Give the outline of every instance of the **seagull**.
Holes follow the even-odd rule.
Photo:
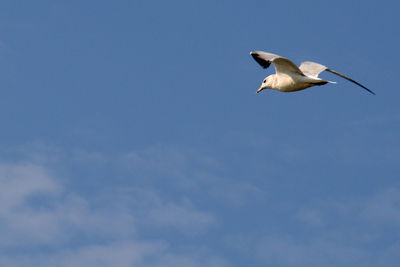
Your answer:
[[[326,71],[330,72],[350,81],[361,87],[371,93],[375,95],[375,93],[363,85],[348,77],[318,63],[308,61],[303,63],[298,67],[290,60],[280,56],[270,53],[259,51],[253,51],[250,53],[257,63],[258,63],[265,69],[269,67],[272,62],[277,72],[265,78],[261,86],[257,91],[258,93],[265,89],[271,89],[283,92],[290,92],[302,90],[317,85],[324,85],[328,83],[337,83],[319,78],[317,77],[321,72]]]

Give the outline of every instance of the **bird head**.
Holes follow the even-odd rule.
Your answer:
[[[265,78],[262,83],[260,87],[257,91],[257,93],[258,93],[265,89],[272,89],[271,84],[271,80],[270,76],[269,76]]]

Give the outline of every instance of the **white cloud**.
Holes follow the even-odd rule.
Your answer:
[[[123,203],[137,217],[136,224],[145,228],[174,230],[182,233],[191,235],[201,233],[210,227],[215,225],[217,220],[213,214],[202,211],[196,208],[187,198],[180,201],[173,201],[163,198],[154,191],[148,189],[136,188],[128,188],[123,190],[118,190],[119,198],[114,198],[119,204]]]
[[[399,225],[400,221],[400,188],[389,188],[379,192],[366,202],[363,211],[362,215],[369,220],[375,222],[382,222],[386,224]]]
[[[309,240],[304,240],[300,241],[286,236],[275,236],[273,237],[266,237],[259,241],[256,247],[258,257],[268,266],[353,266],[368,266],[368,253],[359,248],[346,245],[342,243],[337,243],[331,240],[327,240],[323,238],[317,238]]]
[[[227,219],[215,212],[227,208],[236,212],[250,208],[255,213],[259,212],[268,214],[271,210],[270,205],[261,205],[268,195],[261,189],[242,179],[230,179],[224,176],[224,166],[214,158],[177,148],[158,146],[113,157],[96,152],[84,152],[76,150],[69,153],[56,152],[57,156],[52,157],[52,151],[37,152],[25,163],[0,163],[0,247],[13,253],[0,254],[0,266],[47,266],[87,266],[229,266],[228,262],[216,255],[226,252],[213,251],[198,244],[193,246],[190,241],[208,238],[211,232],[226,240],[232,233],[221,231]],[[377,266],[380,261],[385,266],[397,259],[398,245],[389,242],[384,243],[373,252],[368,248],[374,242],[386,236],[382,226],[388,225],[394,229],[400,220],[399,188],[390,188],[369,196],[339,200],[324,200],[316,199],[307,205],[300,204],[289,207],[290,215],[281,210],[276,214],[268,215],[268,220],[275,220],[277,215],[294,222],[283,223],[279,231],[273,233],[268,221],[263,233],[252,237],[246,236],[251,230],[243,229],[246,243],[232,237],[232,243],[236,243],[234,250],[251,258],[262,265],[285,266],[308,266],[313,265],[326,266],[353,265],[360,262],[370,266]],[[78,166],[90,169],[89,175],[95,173],[104,163],[114,177],[110,177],[110,187],[102,187],[101,192],[96,186],[91,190],[76,191],[68,187],[70,178],[77,189],[80,179],[87,179],[72,167]],[[285,223],[300,232],[285,232]],[[20,247],[31,252],[22,254]],[[184,241],[178,245],[173,242],[180,239]],[[265,220],[265,216],[259,215],[260,220]],[[62,174],[63,167],[69,170]],[[95,183],[96,178],[88,177]],[[60,169],[57,164],[65,164]],[[126,183],[121,183],[121,179],[126,179]],[[67,177],[75,174],[79,176]]]
[[[22,163],[23,164],[0,164],[0,216],[3,226],[0,231],[3,238],[0,241],[0,245],[5,246],[38,245],[58,245],[69,241],[69,236],[81,231],[86,235],[99,236],[119,235],[122,231],[124,235],[132,234],[134,228],[132,215],[123,211],[101,208],[101,203],[92,203],[84,198],[65,191],[60,183],[42,166]]]
[[[307,206],[300,207],[293,218],[297,219],[300,224],[296,226],[292,225],[287,232],[281,230],[274,233],[269,231],[263,235],[252,238],[254,249],[260,262],[266,265],[277,266],[391,266],[400,259],[399,246],[396,240],[400,218],[400,190],[396,188],[388,188],[363,197],[335,200],[330,200],[310,202]]]
[[[215,223],[215,218],[210,214],[203,212],[195,210],[190,203],[188,201],[181,203],[167,203],[162,205],[158,205],[148,211],[148,223],[160,227],[172,227],[189,234],[195,234],[204,230],[204,228],[209,226]]]
[[[125,242],[114,242],[103,245],[90,245],[70,250],[63,251],[49,258],[39,260],[39,266],[46,265],[50,261],[51,266],[70,267],[80,267],[93,266],[104,267],[113,266],[117,267],[134,266],[144,266],[147,257],[155,256],[163,252],[165,245],[158,243],[136,242],[129,241]]]
[[[0,212],[8,212],[12,209],[16,208],[24,202],[27,197],[34,196],[38,194],[47,194],[56,193],[59,189],[59,185],[51,179],[46,169],[38,165],[22,163],[24,164],[0,164],[0,182],[2,186],[0,188]]]
[[[254,200],[261,196],[265,197],[265,192],[259,188],[247,182],[230,179],[230,177],[224,177],[223,172],[225,166],[213,157],[203,155],[187,150],[174,147],[154,146],[143,150],[132,151],[121,156],[119,162],[121,167],[136,176],[141,176],[148,184],[153,182],[155,187],[160,183],[165,183],[169,186],[187,193],[191,195],[198,194],[204,197],[205,195],[220,202],[222,200],[226,205],[233,206],[241,206]]]
[[[56,194],[60,192],[60,185],[51,179],[47,170],[39,165],[21,163],[23,164],[0,164],[0,216],[2,224],[0,232],[3,238],[0,239],[0,245],[17,245],[21,243],[30,242],[32,239],[38,242],[47,242],[57,237],[58,227],[54,217],[46,210],[39,209],[35,212],[31,207],[29,200],[42,195],[46,195],[51,198]]]
[[[121,162],[126,168],[135,170],[139,169],[144,170],[150,170],[154,172],[161,173],[169,175],[182,175],[187,169],[189,167],[190,161],[189,159],[190,155],[186,154],[179,150],[169,147],[165,147],[155,146],[143,150],[133,151],[127,153],[121,157]]]
[[[216,220],[212,214],[199,210],[188,200],[175,201],[166,199],[151,189],[131,188],[120,189],[111,187],[108,191],[86,195],[78,194],[71,191],[47,168],[38,164],[25,163],[0,164],[0,236],[0,247],[14,253],[0,254],[0,266],[222,266],[226,263],[221,259],[211,257],[206,261],[202,255],[194,253],[177,253],[168,246],[168,240],[141,238],[138,229],[170,231],[175,230],[177,234],[198,234],[215,224]],[[35,253],[20,254],[20,248],[24,248]]]
[[[28,256],[22,256],[15,258],[8,256],[0,258],[0,265],[10,267],[40,266],[59,267],[85,267],[89,266],[104,267],[128,267],[135,266],[150,267],[154,266],[167,267],[227,267],[232,265],[222,259],[213,255],[193,252],[187,252],[183,255],[171,252],[171,250],[165,242],[133,241],[125,241],[112,242],[105,244],[89,245],[71,249],[66,249],[47,255],[39,254]]]
[[[320,212],[316,210],[312,210],[308,209],[309,210],[302,210],[298,211],[297,216],[297,217],[299,220],[304,222],[313,226],[322,226],[324,222],[322,216]]]

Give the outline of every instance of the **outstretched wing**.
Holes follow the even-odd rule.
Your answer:
[[[258,63],[264,68],[268,68],[274,59],[279,58],[280,56],[270,53],[263,52],[259,51],[253,51],[249,53],[251,54],[251,55],[255,60]]]
[[[328,68],[326,68],[326,71],[330,72],[339,76],[361,87],[371,93],[375,95],[375,93],[363,85],[352,79],[346,76],[335,71]]]
[[[323,71],[327,69],[327,67],[317,63],[313,62],[302,62],[299,68],[304,74],[310,77],[317,78],[319,74]]]
[[[327,71],[337,75],[361,87],[371,93],[375,95],[375,93],[363,85],[352,79],[351,78],[344,75],[326,67],[320,64],[313,62],[303,62],[299,67],[302,72],[306,75],[315,78],[317,78],[319,74],[323,71]]]
[[[253,51],[249,54],[264,68],[268,68],[269,67],[271,63],[273,63],[275,67],[276,73],[295,74],[304,75],[300,69],[291,61],[290,60],[271,53],[264,52],[260,51]]]

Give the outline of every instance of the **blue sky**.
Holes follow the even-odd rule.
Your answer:
[[[400,5],[394,1],[364,1],[362,5],[346,1],[217,1],[1,1],[0,6],[0,123],[0,266],[7,266],[304,266],[397,266],[400,261],[400,146],[399,142],[400,126],[399,88],[397,83],[400,39],[398,32]],[[269,90],[254,94],[261,82],[273,69],[264,70],[248,55],[251,50],[262,50],[288,57],[298,64],[303,61],[316,61],[353,78],[375,91],[375,96],[329,72],[321,75],[338,83],[289,94]]]

